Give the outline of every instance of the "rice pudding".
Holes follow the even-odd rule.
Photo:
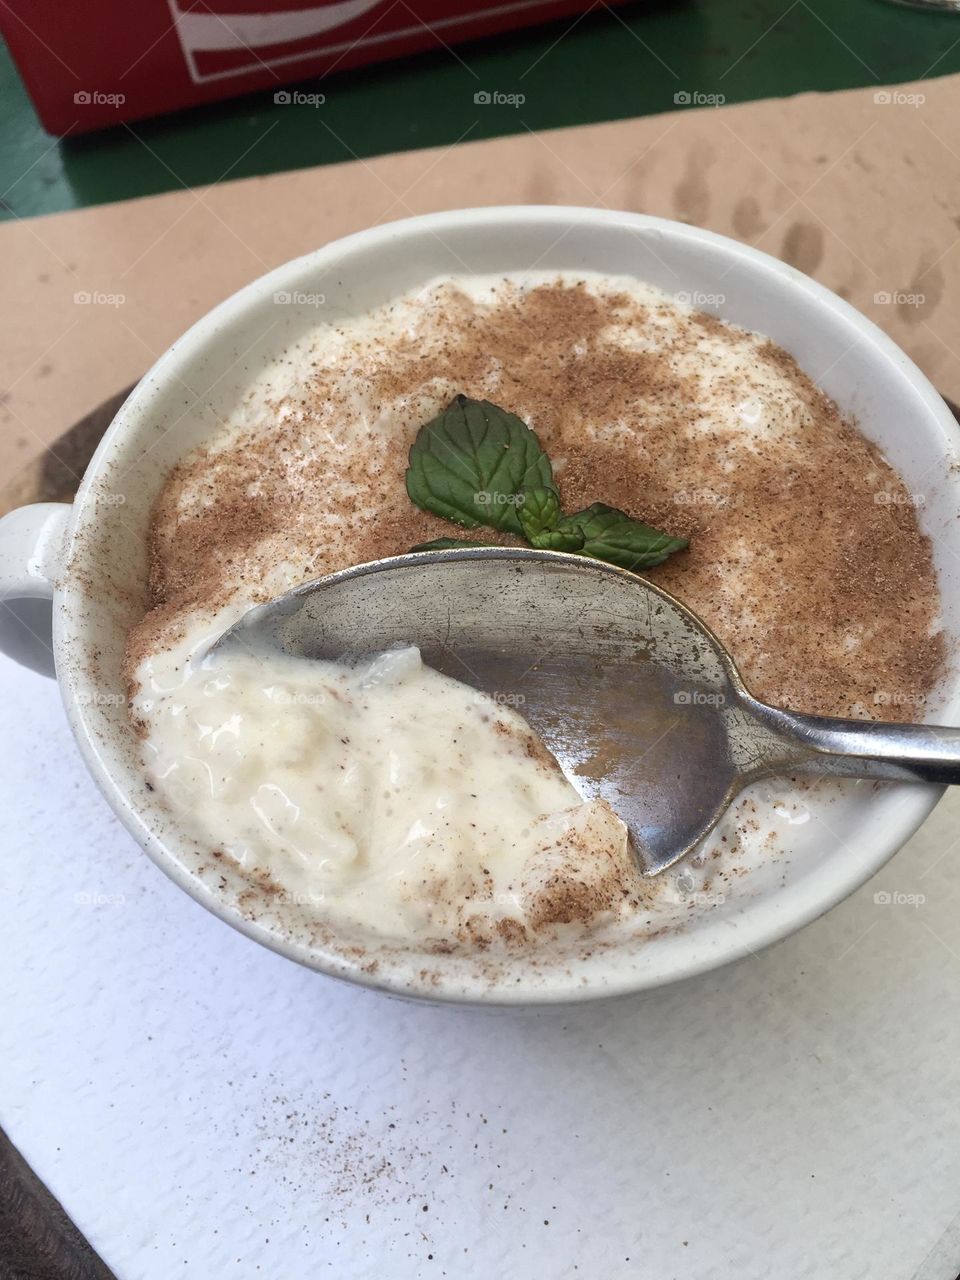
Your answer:
[[[200,845],[234,859],[264,889],[294,894],[329,922],[345,921],[397,942],[440,947],[538,946],[560,928],[592,934],[631,923],[652,932],[709,906],[709,889],[776,854],[776,833],[807,797],[803,785],[784,782],[768,800],[747,799],[680,873],[645,883],[630,860],[616,815],[584,805],[514,711],[479,707],[470,688],[417,667],[414,655],[386,660],[392,681],[371,686],[371,669],[212,672],[202,668],[205,645],[248,607],[319,575],[458,533],[451,524],[412,505],[403,486],[408,453],[418,430],[458,393],[496,402],[528,422],[549,454],[565,510],[602,501],[690,541],[690,548],[650,573],[705,619],[729,648],[753,692],[771,703],[812,712],[911,718],[934,683],[943,657],[931,553],[901,482],[879,453],[782,350],[765,339],[683,307],[665,294],[627,278],[528,276],[440,280],[365,317],[321,325],[260,376],[217,437],[171,472],[155,507],[151,554],[151,609],[129,637],[128,669],[147,775]],[[497,777],[516,777],[524,803],[480,828],[472,804]],[[426,733],[430,705],[457,708],[443,723],[470,729],[469,750]],[[510,536],[481,528],[470,539],[503,542]],[[351,771],[363,784],[336,788],[337,774]]]

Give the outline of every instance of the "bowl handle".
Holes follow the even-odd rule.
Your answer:
[[[72,507],[67,503],[38,503],[16,509],[0,519],[0,652],[45,675],[55,676],[52,640],[52,616],[54,588],[62,567],[62,552],[66,527]]]

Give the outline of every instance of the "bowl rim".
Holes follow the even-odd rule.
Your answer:
[[[176,851],[145,822],[131,793],[107,765],[100,737],[110,729],[98,717],[97,703],[79,698],[74,683],[80,665],[70,651],[81,645],[82,589],[68,569],[78,555],[96,506],[87,499],[105,471],[117,442],[130,430],[142,429],[152,392],[223,327],[257,305],[267,295],[357,250],[394,244],[399,253],[408,237],[470,228],[506,228],[512,224],[613,227],[719,249],[732,263],[760,268],[786,289],[804,292],[870,344],[871,358],[892,363],[924,405],[926,430],[939,427],[941,437],[960,439],[960,431],[948,407],[924,374],[878,326],[829,289],[772,256],[718,233],[653,215],[565,205],[485,206],[430,213],[381,224],[347,235],[289,261],[246,284],[201,317],[167,348],[140,380],[106,431],[81,481],[68,522],[63,560],[68,568],[56,585],[53,615],[58,678],[67,718],[87,767],[119,819],[160,869],[211,913],[272,950],[311,969],[373,989],[433,1003],[513,1007],[573,1003],[627,995],[680,981],[738,960],[788,936],[832,908],[876,873],[920,826],[943,794],[944,787],[892,783],[885,794],[894,798],[881,815],[866,813],[854,846],[846,842],[847,856],[790,886],[789,894],[746,906],[734,920],[713,920],[713,926],[675,935],[688,943],[676,958],[672,951],[651,969],[642,964],[642,946],[631,952],[612,950],[603,979],[584,984],[574,968],[551,972],[547,982],[492,987],[478,979],[463,985],[437,986],[419,977],[423,953],[410,952],[411,966],[384,974],[364,972],[360,964],[277,933],[245,916],[218,896],[177,857]],[[955,722],[960,716],[960,672],[949,683],[942,714]],[[435,957],[441,971],[444,957]]]

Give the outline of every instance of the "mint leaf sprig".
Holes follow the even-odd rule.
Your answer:
[[[523,536],[516,497],[526,486],[554,487],[551,463],[533,431],[517,416],[486,401],[476,401],[460,394],[437,417],[422,426],[410,451],[406,483],[408,494],[415,505],[470,529],[481,525]]]
[[[550,461],[536,435],[518,416],[494,404],[458,395],[445,410],[421,427],[410,451],[406,481],[407,493],[415,505],[469,529],[482,526],[519,535],[535,548],[577,553],[635,571],[660,565],[671,555],[688,548],[689,540],[673,537],[601,502],[580,511],[563,516]],[[490,545],[451,538],[443,538],[411,548],[416,551]]]

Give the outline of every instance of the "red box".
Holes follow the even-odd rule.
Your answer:
[[[326,73],[582,12],[591,7],[590,0],[482,0],[466,5],[452,0],[247,0],[8,0],[0,6],[0,25],[44,126],[54,134],[77,133],[155,114]]]

